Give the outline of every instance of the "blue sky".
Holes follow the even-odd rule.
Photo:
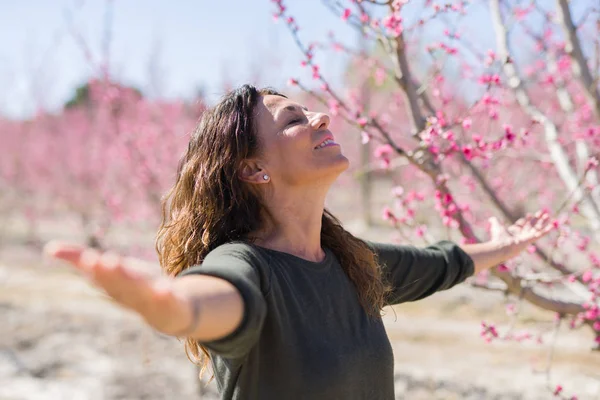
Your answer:
[[[97,62],[103,55],[107,8],[112,12],[110,59],[111,72],[116,79],[139,87],[148,95],[160,95],[167,98],[190,97],[202,87],[210,101],[221,96],[226,81],[236,85],[249,81],[282,89],[290,76],[299,77],[308,76],[299,66],[301,55],[283,22],[273,23],[274,7],[270,0],[112,0],[113,7],[106,8],[110,0],[0,0],[0,113],[14,117],[25,117],[41,106],[49,110],[57,109],[70,95],[75,87],[95,72],[76,36],[81,37]],[[325,8],[320,0],[286,0],[286,4],[299,23],[303,40],[325,40],[330,29],[347,44],[357,44],[357,33]],[[484,0],[472,2],[467,19],[461,21],[461,31],[483,50],[494,47],[494,38]],[[317,60],[327,78],[338,83],[346,61],[338,52],[317,53]],[[425,38],[430,39],[444,27],[436,21],[427,24]],[[577,0],[573,5],[578,11],[582,10],[594,0]],[[520,45],[514,49],[525,54],[532,51]],[[150,74],[150,65],[156,68]]]
[[[220,96],[225,80],[237,85],[259,76],[258,82],[281,88],[289,76],[300,74],[300,54],[283,22],[275,24],[272,17],[274,7],[269,0],[199,0],[179,0],[170,2],[162,0],[113,0],[110,58],[112,71],[119,79],[137,85],[145,91],[169,97],[189,97],[202,86],[210,99]],[[38,104],[51,109],[62,103],[76,85],[94,72],[73,32],[82,36],[97,60],[102,55],[107,5],[105,0],[0,0],[0,23],[3,33],[0,37],[0,104],[0,112],[16,117],[26,115],[35,110]],[[355,41],[357,34],[324,8],[318,0],[287,1],[301,27],[304,38],[324,38],[332,28],[351,42]],[[336,56],[329,56],[320,59],[330,75],[338,73],[343,69],[343,60]],[[149,72],[151,64],[158,67],[152,80]]]

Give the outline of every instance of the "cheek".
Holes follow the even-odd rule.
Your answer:
[[[287,178],[286,180],[291,179],[295,176],[304,175],[313,167],[314,162],[313,157],[313,153],[307,148],[306,144],[300,146],[297,141],[291,140],[282,140],[267,149],[266,158],[268,159],[269,167],[274,169],[279,176]]]

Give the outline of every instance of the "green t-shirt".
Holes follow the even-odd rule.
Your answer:
[[[393,360],[392,349],[381,319],[369,317],[361,306],[354,286],[343,270],[335,254],[329,248],[324,248],[326,256],[322,262],[313,262],[282,252],[243,242],[229,242],[211,251],[201,265],[194,266],[179,275],[202,274],[220,277],[232,283],[241,292],[245,305],[243,321],[234,333],[216,341],[202,343],[210,351],[215,377],[222,399],[262,399],[360,400],[394,399]],[[473,260],[459,247],[450,241],[442,241],[425,248],[365,241],[377,254],[385,275],[394,289],[389,304],[418,300],[458,284],[474,273]]]

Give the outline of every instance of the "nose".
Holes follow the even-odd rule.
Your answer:
[[[318,131],[327,129],[330,123],[330,118],[327,114],[323,113],[313,113],[310,117],[310,124],[313,128],[313,129]]]

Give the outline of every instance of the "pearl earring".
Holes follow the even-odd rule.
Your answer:
[[[269,177],[266,173],[265,175],[264,173],[263,178],[265,181],[269,179]]]

